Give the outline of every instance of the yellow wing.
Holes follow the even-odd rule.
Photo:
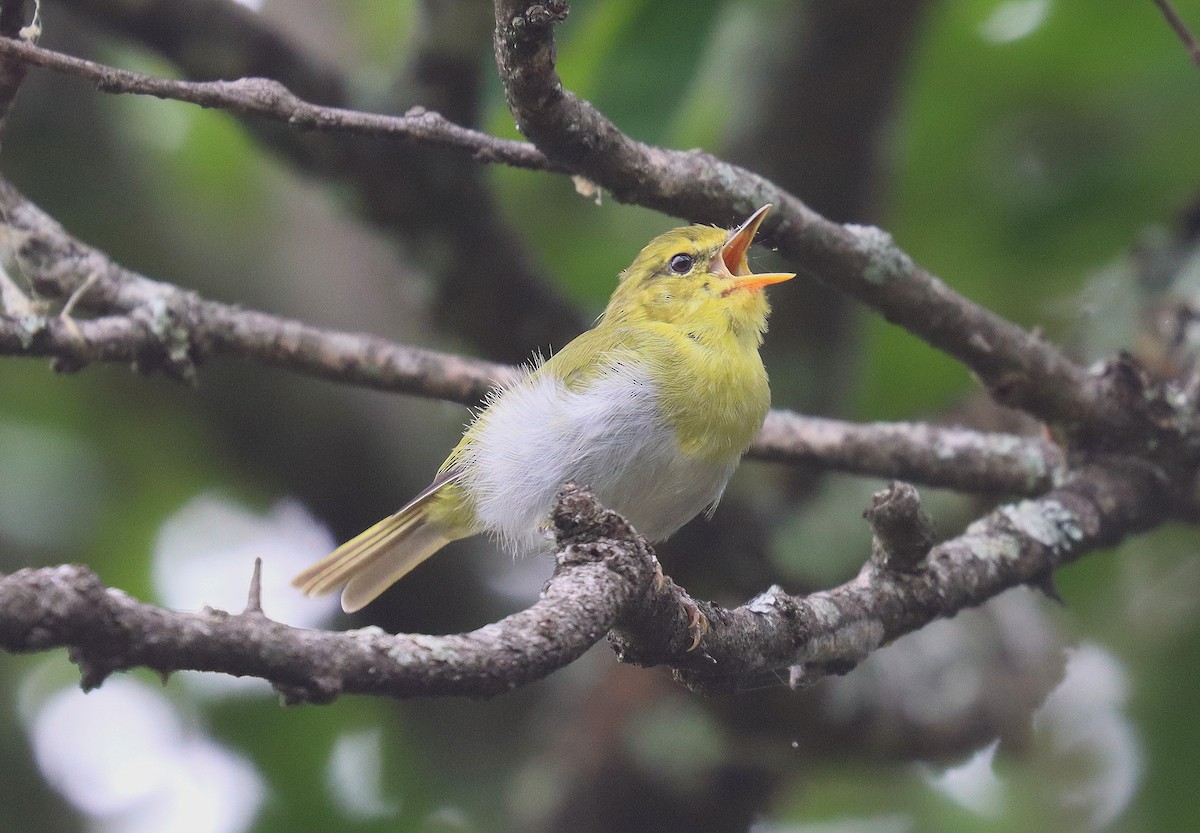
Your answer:
[[[383,591],[451,541],[472,533],[441,521],[442,512],[430,512],[439,497],[446,497],[446,490],[460,478],[459,472],[451,470],[439,474],[431,484],[401,509],[340,546],[329,555],[297,575],[291,583],[306,595],[319,595],[331,592],[344,585],[340,604],[347,613],[357,611],[379,596]]]

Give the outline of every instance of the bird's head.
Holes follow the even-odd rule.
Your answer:
[[[612,323],[664,322],[678,326],[689,336],[700,340],[732,334],[740,338],[752,338],[756,346],[765,330],[769,308],[763,287],[793,278],[793,273],[751,273],[746,255],[760,223],[770,208],[770,204],[762,206],[733,231],[705,225],[693,225],[668,231],[651,241],[623,274],[604,314],[605,321]]]

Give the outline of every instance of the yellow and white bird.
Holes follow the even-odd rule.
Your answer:
[[[751,273],[745,255],[770,205],[766,205],[733,231],[697,224],[666,232],[649,243],[626,271],[598,323],[517,381],[491,395],[428,487],[399,510],[346,543],[296,577],[293,583],[308,595],[343,588],[342,607],[355,612],[451,541],[488,531],[515,555],[546,547],[546,528],[555,495],[566,481],[589,486],[604,505],[622,515],[648,540],[663,540],[696,515],[715,506],[740,459],[764,421],[770,402],[767,376],[758,352],[766,328],[769,309],[763,287],[795,277],[789,273]]]

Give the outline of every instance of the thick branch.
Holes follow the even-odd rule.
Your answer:
[[[1066,358],[1056,347],[952,291],[947,285],[919,266],[880,229],[832,223],[765,178],[699,151],[674,151],[642,144],[625,135],[595,107],[564,89],[555,69],[554,24],[566,17],[566,2],[533,3],[528,0],[496,0],[496,43],[497,63],[518,127],[550,158],[573,169],[611,191],[616,198],[702,221],[725,224],[769,201],[779,207],[762,226],[765,236],[779,245],[781,252],[815,275],[880,311],[884,316],[971,367],[998,400],[1055,423],[1087,427],[1093,436],[1123,434],[1139,425],[1110,395],[1106,384]]]
[[[733,611],[700,602],[711,629],[696,656],[674,654],[674,641],[656,646],[671,629],[657,609],[641,609],[639,618],[624,623],[609,639],[624,660],[646,665],[669,664],[691,685],[714,691],[732,691],[757,674],[793,665],[793,679],[848,671],[877,648],[936,619],[978,605],[1012,586],[1041,581],[1057,568],[1099,548],[1114,545],[1129,534],[1152,527],[1171,515],[1172,495],[1157,471],[1136,460],[1087,467],[1075,472],[1068,483],[1041,498],[1004,506],[972,524],[963,535],[934,547],[925,562],[914,569],[897,570],[869,561],[854,581],[804,597],[791,597],[776,587]]]
[[[808,674],[848,671],[873,650],[932,621],[979,604],[1006,589],[1044,576],[1057,567],[1164,519],[1170,502],[1163,483],[1147,468],[1132,464],[1087,468],[1065,486],[1040,499],[1006,506],[972,525],[963,536],[935,547],[924,566],[901,573],[870,562],[856,579],[837,588],[803,597],[788,596],[776,587],[734,611],[701,602],[710,627],[699,650],[692,651],[683,593],[673,584],[656,582],[653,553],[620,517],[603,509],[587,491],[568,488],[553,512],[558,538],[555,575],[535,606],[470,633],[448,636],[388,635],[374,628],[340,634],[297,629],[270,621],[258,613],[176,613],[137,601],[103,586],[89,569],[76,566],[23,570],[0,580],[0,645],[12,652],[42,651],[66,645],[81,668],[84,687],[95,687],[112,671],[145,666],[161,672],[190,669],[263,677],[294,701],[326,702],[344,692],[398,696],[493,695],[546,675],[572,661],[607,632],[622,659],[644,665],[668,664],[690,685],[708,690],[735,690],[763,673],[803,666]]]
[[[2,241],[40,296],[59,299],[75,298],[75,307],[99,313],[96,319],[79,320],[25,313],[0,314],[0,354],[53,357],[61,370],[77,369],[91,362],[126,362],[146,372],[160,370],[176,378],[191,379],[197,365],[216,355],[235,356],[339,382],[475,404],[495,385],[515,378],[516,368],[393,343],[374,336],[321,329],[302,322],[207,300],[173,285],[155,281],[121,267],[103,253],[70,236],[59,224],[0,178],[0,211],[8,220]],[[862,425],[774,410],[768,418],[749,456],[780,462],[813,464],[859,474],[902,479],[966,490],[1027,495],[1046,491],[1062,474],[1064,463],[1060,449],[1044,440],[904,423]]]
[[[555,574],[534,606],[472,632],[447,636],[389,635],[376,628],[340,633],[291,628],[252,610],[237,615],[209,609],[196,613],[169,611],[136,600],[104,586],[90,569],[76,565],[24,570],[0,579],[0,646],[11,652],[42,651],[65,645],[82,671],[84,689],[95,688],[112,672],[142,666],[164,673],[189,669],[268,679],[290,702],[327,702],[344,693],[394,696],[492,696],[544,676],[569,663],[595,644],[654,580],[654,559],[646,545],[629,546],[627,526],[616,516],[601,510],[590,497],[572,502],[569,497],[559,507],[556,519],[562,532]],[[604,537],[604,531],[617,525],[625,537],[615,543]]]

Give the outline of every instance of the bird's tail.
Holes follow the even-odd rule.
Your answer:
[[[291,583],[306,595],[319,595],[331,592],[344,585],[341,598],[342,609],[348,612],[357,611],[379,596],[386,589],[451,541],[464,536],[461,532],[457,534],[447,524],[432,517],[433,497],[443,483],[436,483],[397,512],[372,526],[296,576]]]

